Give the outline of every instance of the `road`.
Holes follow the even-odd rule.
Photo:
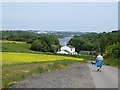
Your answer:
[[[101,72],[97,72],[96,70],[97,68],[88,63],[89,64],[74,64],[65,68],[66,69],[54,71],[42,73],[34,76],[29,77],[24,80],[19,82],[11,87],[12,88],[118,88],[118,69],[117,69],[113,67],[103,66],[102,70]]]
[[[87,64],[90,70],[90,72],[92,76],[94,82],[95,88],[118,88],[118,69],[116,68],[103,65],[101,72],[97,72],[96,69],[97,71],[97,67],[90,64]]]
[[[19,82],[11,87],[12,88],[94,88],[94,84],[91,76],[90,73],[88,66],[85,64],[74,64],[70,66],[69,66],[62,70],[53,71],[49,72],[42,73],[35,76],[30,77],[24,80]]]

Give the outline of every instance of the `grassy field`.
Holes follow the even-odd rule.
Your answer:
[[[0,44],[2,44],[2,51],[5,52],[24,52],[22,53],[35,52],[31,50],[30,49],[31,45],[24,42],[12,41],[5,41],[7,40],[1,41],[0,39]]]
[[[70,64],[82,62],[85,60],[82,58],[78,58],[65,56],[53,55],[36,54],[26,53],[9,52],[1,52],[0,54],[2,54],[2,65],[3,63],[2,72],[2,82],[3,80],[2,86],[3,88],[8,87],[21,80],[22,80],[27,77],[32,75],[47,71],[50,71],[54,69],[61,69]]]

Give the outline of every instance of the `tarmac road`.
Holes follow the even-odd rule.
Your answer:
[[[118,69],[116,68],[103,65],[102,70],[101,68],[101,72],[97,72],[96,69],[97,71],[97,67],[93,65],[89,64],[86,64],[89,66],[90,72],[92,76],[94,82],[95,88],[118,88]]]

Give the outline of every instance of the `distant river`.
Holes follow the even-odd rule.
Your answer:
[[[66,43],[73,37],[66,37],[62,38],[59,38],[60,44],[60,45],[64,46],[68,44]]]

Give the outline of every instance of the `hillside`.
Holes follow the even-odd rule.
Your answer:
[[[29,44],[25,42],[12,41],[8,41],[4,40],[2,41],[1,39],[0,44],[2,44],[2,52],[21,52],[28,53],[26,52],[30,53],[28,52],[35,52],[31,50],[30,51],[31,44]]]

